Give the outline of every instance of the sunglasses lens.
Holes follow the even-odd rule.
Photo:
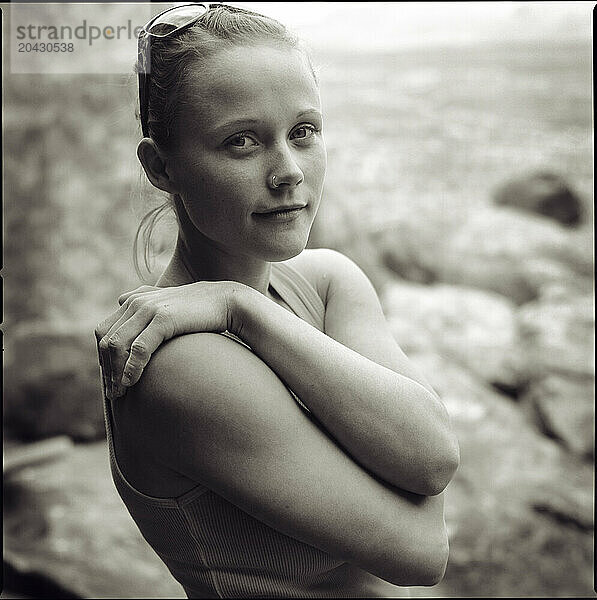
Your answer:
[[[155,20],[150,23],[146,30],[149,34],[159,37],[169,35],[174,31],[184,27],[197,19],[207,11],[207,6],[194,4],[185,6],[177,7],[162,14],[157,16]],[[170,26],[171,30],[164,32],[163,30],[159,33],[155,32],[158,26]]]

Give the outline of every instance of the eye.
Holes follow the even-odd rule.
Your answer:
[[[304,140],[312,137],[318,130],[314,125],[310,124],[302,124],[295,128],[292,132],[290,138],[298,140]]]
[[[246,132],[242,132],[234,135],[227,139],[225,143],[226,146],[243,149],[258,145],[257,141],[251,135]]]

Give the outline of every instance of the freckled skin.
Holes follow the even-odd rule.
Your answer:
[[[339,253],[320,249],[303,252],[320,199],[326,166],[318,88],[305,57],[299,51],[265,46],[249,46],[217,52],[191,75],[174,138],[176,147],[164,154],[151,139],[142,140],[137,151],[150,179],[158,188],[174,194],[179,220],[179,239],[171,263],[140,309],[125,307],[111,317],[104,339],[103,362],[120,377],[123,361],[136,378],[126,402],[113,402],[118,461],[146,493],[164,498],[180,496],[202,482],[222,497],[276,530],[346,562],[346,590],[394,598],[401,591],[373,575],[398,585],[432,585],[444,574],[448,550],[441,492],[450,478],[458,458],[445,410],[431,388],[419,379],[392,336],[371,283],[354,263]],[[289,263],[312,284],[325,306],[323,331],[307,323],[268,295],[272,262],[297,257]],[[296,205],[303,207],[291,217],[263,216],[266,212]],[[227,328],[249,346],[249,350],[223,336],[212,334]],[[319,422],[306,418],[288,391],[300,398]],[[120,346],[112,350],[106,340],[115,334]]]
[[[325,146],[321,132],[322,122],[319,91],[305,56],[300,51],[261,45],[226,49],[211,57],[191,81],[186,96],[192,100],[177,123],[177,147],[169,155],[169,174],[189,218],[184,233],[190,246],[200,246],[203,253],[212,249],[217,253],[270,261],[284,260],[301,252],[304,248],[320,201],[326,166]],[[306,204],[295,219],[277,221],[258,217],[257,212],[292,204]],[[283,184],[277,190],[271,186],[272,174]]]

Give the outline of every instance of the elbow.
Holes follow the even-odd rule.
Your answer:
[[[420,545],[418,555],[414,557],[416,561],[413,566],[407,583],[401,585],[430,587],[436,585],[441,582],[445,574],[447,566],[449,554],[449,547],[447,535],[444,529],[441,535],[437,536],[436,542],[430,543],[428,539]]]
[[[419,571],[413,581],[407,585],[412,586],[431,587],[440,583],[445,575],[447,564],[447,552],[445,558],[441,558],[437,560],[432,560]]]
[[[459,446],[455,436],[450,435],[447,441],[436,454],[434,459],[429,461],[427,467],[422,474],[419,494],[427,496],[434,496],[443,492],[453,477],[460,464],[460,455]]]
[[[449,549],[447,536],[444,536],[434,544],[430,545],[428,540],[424,540],[406,563],[403,555],[399,562],[395,563],[391,573],[380,576],[393,584],[406,587],[416,586],[425,587],[431,587],[440,583],[444,577],[448,563]]]
[[[436,547],[428,551],[426,558],[422,561],[422,565],[418,577],[418,582],[410,585],[429,587],[439,584],[444,577],[447,566],[449,554],[449,547],[447,537],[445,537]]]

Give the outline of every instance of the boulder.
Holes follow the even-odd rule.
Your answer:
[[[445,494],[446,517],[451,543],[450,559],[444,581],[432,591],[432,595],[451,596],[582,596],[592,595],[593,501],[591,466],[561,449],[556,443],[537,432],[516,405],[461,367],[433,353],[411,353],[411,359],[442,395],[461,445],[461,466]],[[36,464],[14,471],[4,482],[4,563],[27,579],[37,576],[53,583],[52,589],[67,591],[59,597],[181,597],[185,595],[140,534],[116,492],[110,477],[107,450],[104,441],[86,445],[78,444],[58,460]]]
[[[560,225],[533,215],[523,215],[511,209],[480,205],[473,210],[451,214],[445,211],[428,211],[424,214],[402,215],[400,219],[371,233],[381,261],[400,277],[420,283],[444,282],[497,292],[521,304],[537,298],[545,286],[560,285],[566,289],[585,293],[592,290],[593,263],[590,254],[576,236]]]
[[[565,179],[557,173],[541,172],[525,174],[515,177],[501,185],[494,191],[493,200],[497,205],[510,206],[525,211],[545,216],[567,226],[575,226],[581,223],[583,214],[582,204],[576,193]]]
[[[46,590],[61,590],[59,597],[88,598],[185,598],[182,588],[173,578],[166,567],[144,540],[117,493],[111,480],[106,442],[98,442],[88,445],[77,445],[59,459],[31,465],[10,474],[4,481],[4,561],[11,578],[12,588],[16,593],[14,582],[43,582]]]
[[[447,408],[460,443],[461,463],[455,477],[445,491],[445,511],[450,540],[450,557],[445,577],[439,587],[444,596],[524,597],[529,596],[561,597],[593,595],[593,473],[590,465],[563,450],[558,444],[537,432],[517,405],[488,386],[461,367],[431,353],[414,353],[409,357],[440,394]]]
[[[430,285],[415,284],[395,279],[385,287],[381,295],[382,306],[396,340],[407,354],[411,352],[435,352],[469,370],[482,380],[504,389],[516,390],[519,386],[519,364],[518,350],[519,344],[516,319],[516,307],[512,301],[496,293],[453,285],[440,284]]]
[[[592,293],[576,294],[547,295],[533,302],[528,303],[518,309],[516,317],[521,341],[521,350],[524,355],[528,379],[539,380],[553,373],[573,377],[594,378],[595,372],[594,343],[594,302]]]
[[[516,316],[520,341],[520,377],[529,383],[521,399],[523,407],[538,429],[561,443],[564,447],[582,457],[590,459],[594,458],[594,378],[595,372],[594,349],[594,306],[592,294],[574,295],[556,287],[546,289],[540,298],[519,308]]]
[[[14,435],[23,439],[36,439],[63,434],[82,441],[101,439],[105,435],[104,430],[100,376],[93,326],[68,327],[44,323],[15,329],[6,335],[5,384],[4,393],[5,425]]]
[[[595,413],[594,398],[594,378],[569,377],[553,374],[532,383],[520,400],[529,405],[538,427],[548,435],[560,441],[566,448],[582,457],[589,459],[594,459],[594,417]]]

